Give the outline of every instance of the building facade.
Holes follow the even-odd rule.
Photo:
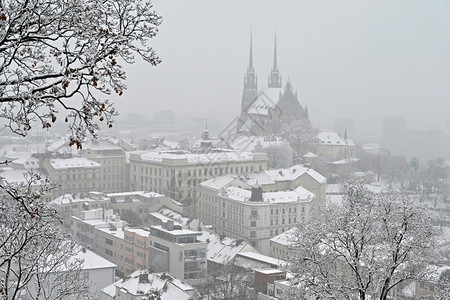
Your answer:
[[[160,272],[167,271],[181,279],[196,279],[206,277],[207,266],[206,261],[206,257],[207,243],[197,240],[201,232],[184,229],[179,225],[169,220],[161,226],[152,226],[150,229],[150,267],[155,271]]]
[[[232,238],[246,240],[256,249],[264,254],[269,255],[271,238],[293,227],[298,223],[307,221],[314,213],[319,211],[325,205],[326,179],[314,170],[298,165],[290,168],[264,171],[259,173],[248,173],[237,175],[226,175],[214,178],[201,183],[199,187],[198,215],[200,220],[207,224],[211,224],[217,234],[223,234]]]
[[[183,151],[147,152],[132,152],[130,155],[130,186],[132,190],[145,190],[152,191],[163,194],[175,200],[180,201],[187,207],[195,208],[195,202],[197,198],[196,190],[199,183],[210,178],[224,174],[261,171],[267,169],[267,155],[263,153],[238,152],[229,150],[212,150],[207,153],[195,154]],[[188,214],[195,213],[195,212],[187,212]]]

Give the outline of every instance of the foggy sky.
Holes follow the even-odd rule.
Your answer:
[[[373,1],[249,1],[237,0],[217,1],[153,0],[154,8],[164,18],[158,36],[152,40],[152,45],[164,62],[155,68],[140,62],[126,68],[128,75],[128,89],[122,97],[113,99],[122,115],[128,112],[146,113],[149,117],[159,110],[172,110],[179,115],[186,114],[201,118],[216,118],[226,124],[239,114],[244,75],[248,64],[250,31],[253,35],[253,52],[259,87],[266,87],[272,63],[274,36],[276,30],[278,47],[278,63],[284,86],[288,78],[298,92],[301,105],[307,104],[312,122],[323,129],[330,128],[334,119],[351,118],[362,127],[368,122],[381,124],[382,118],[389,115],[407,115],[413,126],[428,128],[438,127],[443,128],[446,121],[450,121],[450,1],[381,0]]]

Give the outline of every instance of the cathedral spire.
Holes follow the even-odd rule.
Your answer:
[[[244,79],[244,89],[247,90],[257,90],[257,77],[254,69],[253,60],[252,41],[252,34],[251,32],[250,39],[250,45],[249,64],[247,70],[247,72]]]
[[[271,73],[269,76],[268,83],[268,87],[273,88],[281,88],[281,77],[279,73],[277,61],[277,39],[276,34],[275,32],[274,51],[273,65],[272,68]]]
[[[276,32],[275,34],[274,51],[274,57],[272,70],[278,70],[277,61],[277,45]]]
[[[251,32],[250,41],[250,49],[249,60],[248,71],[250,71],[254,70],[253,64],[253,60],[252,43],[252,34]]]

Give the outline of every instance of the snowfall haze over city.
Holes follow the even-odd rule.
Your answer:
[[[205,300],[375,300],[450,300],[450,1],[363,1],[147,0],[0,0],[0,299]]]
[[[151,43],[163,60],[157,68],[149,68],[144,64],[135,64],[129,67],[126,94],[115,101],[121,113],[134,112],[136,106],[150,113],[160,110],[171,110],[180,118],[187,114],[191,117],[217,119],[225,126],[239,113],[243,79],[248,64],[249,42],[252,33],[254,62],[260,86],[264,86],[272,65],[274,36],[277,35],[278,63],[283,82],[290,80],[297,91],[302,105],[308,104],[311,120],[322,129],[332,129],[336,119],[352,119],[357,132],[361,133],[360,127],[368,128],[375,135],[381,135],[382,119],[392,115],[401,115],[407,118],[410,126],[415,129],[449,129],[450,116],[447,109],[450,96],[450,4],[446,1],[281,1],[153,1],[154,7],[164,18],[159,33]]]

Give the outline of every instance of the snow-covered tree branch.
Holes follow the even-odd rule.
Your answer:
[[[24,137],[36,121],[42,128],[50,128],[61,114],[71,132],[71,144],[80,147],[87,131],[95,136],[98,126],[97,121],[104,121],[110,128],[117,113],[111,103],[102,97],[113,92],[123,95],[125,74],[119,62],[134,63],[136,55],[154,66],[161,61],[147,42],[158,32],[157,27],[163,19],[152,10],[151,2],[145,1],[118,0],[0,0],[0,118],[6,120],[4,126]]]

